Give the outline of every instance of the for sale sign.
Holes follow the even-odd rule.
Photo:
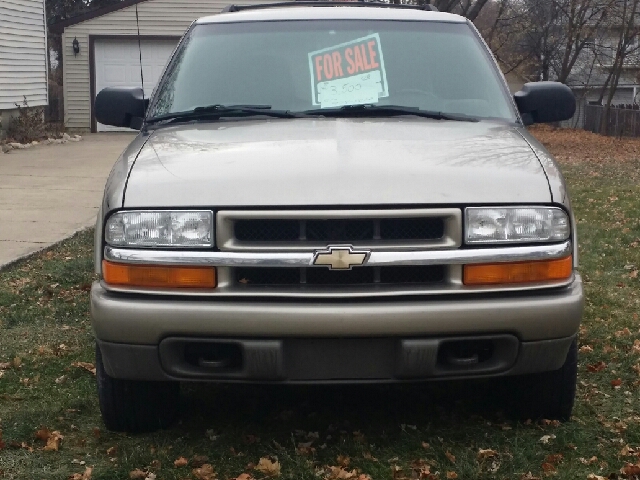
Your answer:
[[[378,102],[380,97],[389,97],[383,55],[378,34],[373,34],[345,43],[309,53],[309,62],[311,77],[313,104],[324,108],[373,103]]]

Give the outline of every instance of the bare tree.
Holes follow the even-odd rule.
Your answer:
[[[600,58],[608,72],[600,94],[600,102],[604,102],[604,108],[601,120],[600,131],[607,134],[608,119],[611,106],[628,58],[637,54],[638,48],[637,44],[640,31],[637,18],[640,6],[640,0],[616,0],[607,15],[608,19],[606,28],[615,35],[611,35],[615,42],[610,45],[605,45],[600,54]]]

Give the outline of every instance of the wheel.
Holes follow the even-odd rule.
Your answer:
[[[104,424],[108,430],[134,433],[154,431],[158,429],[169,427],[177,417],[179,402],[179,382],[157,382],[116,379],[108,376],[104,368],[100,349],[96,344],[96,370],[99,404]]]
[[[544,419],[564,421],[570,420],[576,392],[577,374],[577,340],[574,340],[571,345],[564,364],[559,370],[515,377],[511,379],[509,396],[511,401],[509,406],[512,413],[518,420],[537,420]]]

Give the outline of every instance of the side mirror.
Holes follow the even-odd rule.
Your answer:
[[[534,82],[525,84],[522,90],[514,94],[515,101],[521,114],[522,114],[525,124],[554,122],[571,119],[576,111],[576,102],[575,97],[571,89],[562,83],[556,82],[542,81],[544,82]]]
[[[148,99],[143,99],[143,92],[142,88],[136,87],[109,87],[100,91],[96,97],[94,107],[96,120],[102,124],[121,127],[140,129],[149,101]]]

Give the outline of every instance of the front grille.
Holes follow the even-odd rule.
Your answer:
[[[235,268],[235,280],[238,285],[246,287],[259,286],[284,286],[303,285],[336,286],[345,285],[402,284],[431,285],[444,282],[445,276],[445,265],[430,266],[371,267],[358,267],[351,270],[331,270],[327,268],[314,267],[306,268],[269,268],[259,267]]]
[[[424,240],[431,241],[441,239],[445,232],[445,223],[442,217],[407,217],[400,218],[329,219],[325,220],[311,219],[241,219],[235,221],[234,230],[234,236],[238,241],[249,242],[337,242],[348,243],[372,241],[417,241]]]

